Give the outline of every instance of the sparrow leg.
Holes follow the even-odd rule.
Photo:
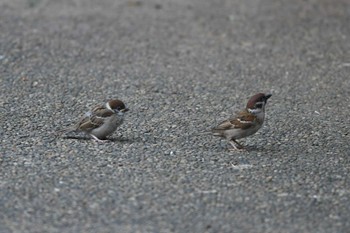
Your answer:
[[[230,144],[233,148],[229,150],[240,150],[244,149],[243,145],[242,145],[235,140],[233,139],[232,138],[229,142]]]
[[[90,135],[96,142],[103,143],[107,142],[107,140],[102,140],[91,134]]]
[[[235,143],[231,141],[229,141],[229,142],[232,147],[228,149],[231,151],[234,151],[239,149],[237,148]]]
[[[233,141],[237,144],[239,149],[244,149],[244,146],[235,140],[233,138],[232,141]]]

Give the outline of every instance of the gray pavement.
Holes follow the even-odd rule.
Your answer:
[[[350,117],[350,1],[346,0],[265,0],[95,0],[0,0],[0,117],[1,121],[0,194],[0,233],[21,232],[192,232],[296,232],[349,232],[350,226]],[[248,98],[257,92],[271,92],[273,96],[267,105],[267,122],[256,135],[240,141],[249,149],[245,152],[229,152],[225,141],[204,133],[209,129],[245,105]],[[131,110],[124,124],[113,136],[110,143],[98,144],[78,134],[77,139],[56,137],[54,132],[73,123],[86,111],[110,98],[121,98]]]

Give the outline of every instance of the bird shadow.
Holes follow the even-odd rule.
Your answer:
[[[92,139],[88,137],[78,136],[64,136],[60,138],[68,140],[70,139],[77,140],[86,140],[84,141],[92,140]]]
[[[128,143],[132,143],[138,140],[122,137],[111,137],[101,141],[104,142],[115,142]],[[89,141],[89,140],[93,141],[95,140],[87,136],[65,136],[61,138],[67,140],[74,140]]]
[[[203,147],[214,152],[220,152],[237,153],[242,153],[257,152],[261,152],[266,151],[264,147],[252,145],[243,145],[243,148],[241,149],[234,149],[229,145],[222,144],[213,147],[206,145]]]

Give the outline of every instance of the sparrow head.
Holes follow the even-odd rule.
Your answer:
[[[109,100],[106,104],[106,108],[111,110],[112,111],[116,112],[114,113],[123,114],[125,112],[129,111],[129,110],[122,101],[117,99],[112,99],[114,100]]]
[[[265,106],[267,102],[267,100],[273,95],[269,94],[259,93],[250,98],[247,104],[246,108],[249,112],[254,113],[256,114],[264,111],[265,110]]]

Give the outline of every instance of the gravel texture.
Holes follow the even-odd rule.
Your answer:
[[[350,228],[350,122],[349,118],[350,110],[350,2],[346,0],[150,0],[1,0],[0,5],[0,117],[1,121],[0,194],[0,232],[114,232],[118,233],[155,232],[199,232],[279,232],[348,232]],[[245,152],[229,152],[225,141],[205,133],[212,127],[245,105],[248,98],[258,92],[270,92],[274,94],[267,105],[267,119],[263,128],[256,135],[240,141],[249,149]],[[55,131],[72,124],[86,111],[110,98],[121,98],[130,109],[124,123],[108,143],[99,144],[87,139],[84,135],[72,135],[77,138],[55,137]]]

